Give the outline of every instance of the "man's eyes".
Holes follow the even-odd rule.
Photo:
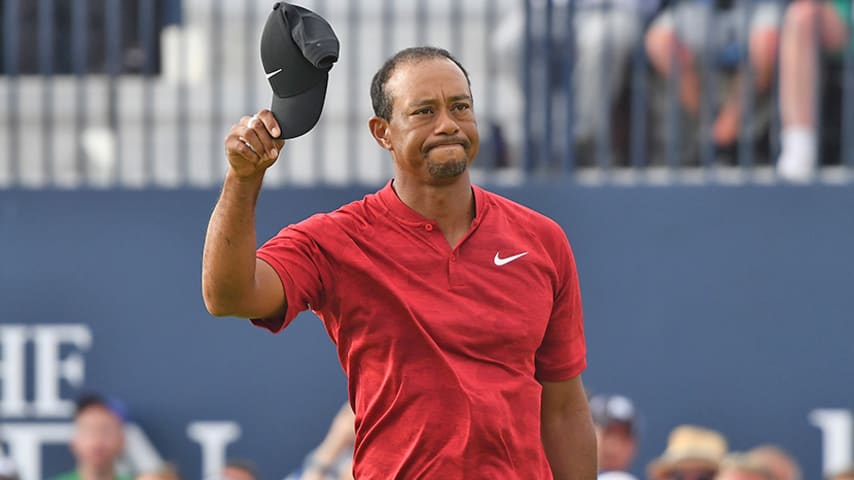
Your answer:
[[[433,107],[425,107],[413,111],[413,115],[421,115],[432,114],[434,111]],[[472,107],[468,104],[464,103],[454,104],[451,108],[451,110],[456,111],[464,111],[469,109]]]

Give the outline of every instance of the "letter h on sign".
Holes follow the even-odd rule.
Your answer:
[[[60,398],[61,381],[65,379],[72,388],[81,387],[85,374],[85,365],[82,352],[90,348],[92,343],[92,334],[88,327],[82,324],[60,324],[56,325],[7,325],[0,327],[0,418],[24,418],[30,416],[39,418],[68,417],[73,414],[74,405],[72,401]],[[27,345],[31,343],[33,348],[34,398],[31,404],[26,397],[28,365]],[[74,349],[62,358],[60,349],[68,344]]]

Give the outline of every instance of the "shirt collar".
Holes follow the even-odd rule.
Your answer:
[[[415,225],[422,225],[433,221],[423,216],[405,204],[398,196],[393,188],[393,178],[378,193],[379,198],[390,212],[404,222]],[[472,224],[478,224],[487,211],[488,205],[486,192],[478,186],[473,185],[471,186],[474,196],[476,214]]]

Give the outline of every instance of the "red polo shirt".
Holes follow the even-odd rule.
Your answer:
[[[587,366],[581,300],[574,259],[564,233],[558,224],[537,212],[474,186],[476,214],[469,233],[452,249],[436,225],[402,203],[389,183],[383,190],[327,214],[320,214],[286,228],[259,249],[257,256],[274,267],[280,277],[289,303],[284,319],[255,321],[259,325],[277,333],[302,311],[309,307],[320,317],[337,348],[339,360],[349,380],[349,394],[356,416],[354,471],[357,479],[539,479],[552,478],[540,437],[541,381],[562,381],[576,376]]]

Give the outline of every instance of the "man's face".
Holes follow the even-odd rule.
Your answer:
[[[628,426],[622,424],[614,423],[613,424],[603,427],[597,425],[596,429],[598,444],[599,467],[601,471],[628,471],[635,456],[637,443]]]
[[[800,477],[797,472],[798,468],[792,461],[783,454],[775,450],[766,448],[760,448],[750,452],[751,456],[756,458],[760,462],[772,473],[777,480],[795,480]]]
[[[742,471],[734,469],[721,472],[716,478],[716,480],[766,480],[766,477],[760,474],[750,472],[746,471]]]
[[[470,90],[464,74],[451,60],[442,58],[417,61],[408,61],[397,66],[386,84],[386,89],[392,100],[392,112],[386,138],[399,172],[409,174],[429,184],[447,184],[464,173],[476,154],[479,146],[479,138]]]
[[[708,468],[689,466],[679,466],[679,467],[672,469],[657,477],[656,480],[717,480],[716,471]]]
[[[105,407],[99,406],[91,406],[80,413],[75,421],[75,430],[71,445],[72,450],[78,462],[78,466],[88,470],[101,471],[109,471],[113,466],[114,461],[120,456],[124,447],[124,435],[121,420]]]

